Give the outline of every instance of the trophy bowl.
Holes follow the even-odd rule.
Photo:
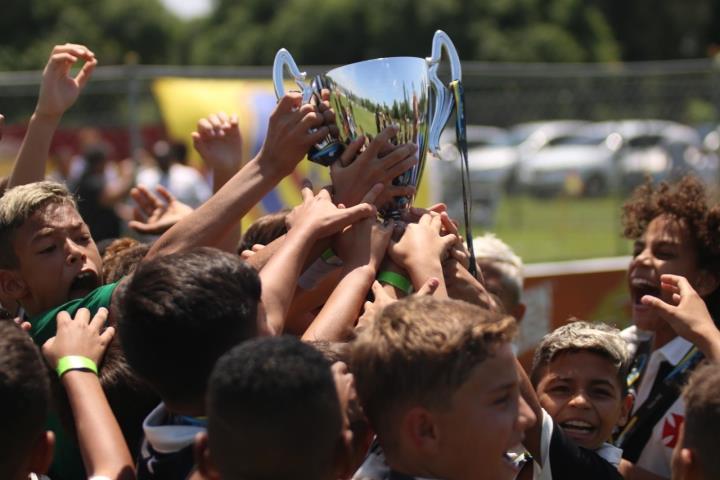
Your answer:
[[[439,149],[440,135],[452,112],[454,99],[449,89],[437,76],[443,48],[450,60],[452,80],[461,80],[460,62],[454,46],[446,33],[439,30],[434,35],[431,56],[427,58],[405,57],[381,58],[359,62],[335,68],[318,76],[308,85],[305,80],[306,74],[300,71],[288,51],[282,48],[276,55],[273,68],[273,81],[278,99],[285,94],[284,73],[286,66],[303,94],[303,102],[310,102],[313,97],[319,98],[322,89],[328,89],[330,94],[330,104],[335,114],[335,122],[339,132],[337,137],[328,136],[324,141],[312,148],[308,155],[310,160],[327,166],[338,159],[346,145],[361,135],[365,136],[366,145],[385,128],[394,125],[399,129],[395,140],[396,144],[414,143],[417,147],[418,164],[392,181],[397,185],[410,185],[418,188],[425,165],[428,150],[437,153]],[[411,204],[413,197],[396,197],[391,205],[380,213],[385,217],[398,218],[401,210]]]

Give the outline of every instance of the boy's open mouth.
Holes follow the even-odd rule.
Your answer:
[[[73,281],[70,286],[68,294],[68,299],[82,298],[99,286],[99,279],[96,273],[90,270],[83,271],[78,274]]]
[[[561,423],[560,424],[562,428],[567,431],[575,431],[579,432],[588,433],[594,431],[595,427],[587,421],[579,420],[569,420]]]
[[[641,305],[641,299],[644,295],[648,295],[656,297],[660,297],[661,292],[659,286],[655,283],[645,279],[639,278],[632,278],[630,282],[631,294],[634,306]]]
[[[591,440],[597,429],[597,428],[587,421],[581,420],[567,420],[559,423],[565,433],[570,437],[579,442],[580,446],[586,446],[582,442]]]
[[[522,445],[519,445],[503,453],[503,459],[507,466],[514,470],[514,471],[519,472],[522,467],[530,458],[525,449]]]

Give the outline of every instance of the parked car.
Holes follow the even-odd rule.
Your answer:
[[[515,191],[518,166],[527,158],[554,140],[568,136],[588,122],[573,120],[533,122],[518,125],[509,130],[487,126],[468,126],[467,136],[469,173],[473,203],[473,222],[485,225],[492,224],[498,201],[503,192]],[[441,139],[441,157],[447,162],[441,162],[443,193],[440,198],[448,205],[451,215],[459,215],[462,211],[462,203],[459,156],[455,146],[455,130],[447,129]]]
[[[655,120],[624,120],[626,121],[596,123],[579,129],[574,135],[552,141],[523,164],[519,174],[520,188],[537,195],[546,196],[563,192],[588,196],[603,195],[614,189],[629,191],[644,181],[648,175],[654,180],[672,179],[691,172],[707,175],[708,170],[717,169],[717,156],[703,148],[702,139],[694,129],[674,122]]]

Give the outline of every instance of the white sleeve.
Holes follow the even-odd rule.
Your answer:
[[[552,417],[542,408],[542,425],[540,445],[540,459],[542,466],[536,461],[534,462],[533,469],[533,480],[552,480],[552,472],[549,455],[550,451],[550,445],[554,427],[554,423]]]

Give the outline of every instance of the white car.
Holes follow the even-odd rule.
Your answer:
[[[503,192],[511,192],[515,190],[518,167],[528,158],[554,140],[568,136],[587,123],[575,120],[557,120],[533,122],[518,125],[509,130],[488,126],[468,125],[467,136],[469,173],[473,205],[473,222],[485,225],[492,224],[498,201]],[[442,194],[439,198],[447,204],[451,215],[457,216],[462,214],[462,197],[459,156],[455,144],[456,140],[454,129],[447,129],[441,139],[441,159],[446,160],[438,165],[442,179]]]
[[[597,123],[581,128],[572,136],[553,141],[526,161],[519,172],[519,181],[521,189],[537,195],[546,196],[561,193],[590,196],[603,195],[614,190],[628,191],[643,182],[647,176],[655,180],[679,177],[688,172],[698,172],[697,166],[707,162],[708,153],[703,150],[701,138],[694,129],[674,122],[655,120],[625,120],[625,121]]]

